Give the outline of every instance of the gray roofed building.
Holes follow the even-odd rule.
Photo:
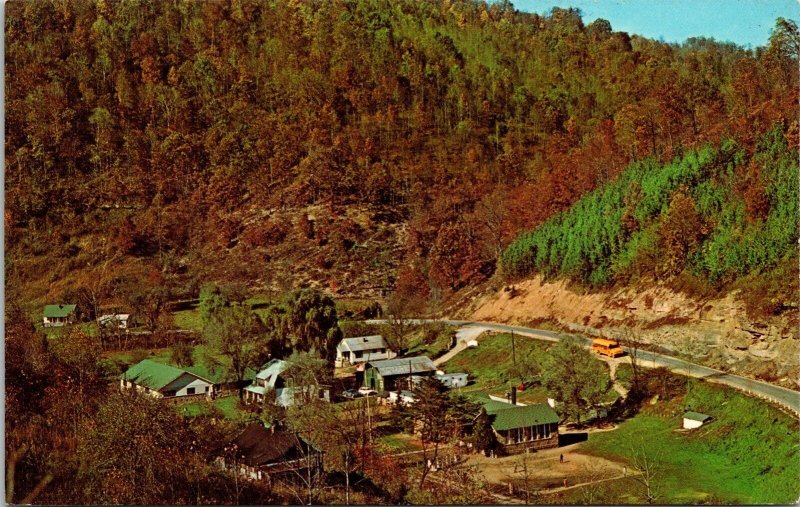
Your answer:
[[[408,379],[406,387],[412,386],[412,377],[419,376],[432,376],[437,372],[436,367],[428,357],[424,356],[415,356],[417,357],[398,358],[389,360],[377,361],[370,361],[365,365],[364,386],[379,391],[391,391],[395,390],[397,380],[400,378]]]
[[[417,357],[399,358],[394,359],[368,362],[367,367],[376,368],[383,376],[409,374],[413,375],[432,371],[436,372],[436,367],[430,359],[426,356],[415,356]]]
[[[384,338],[380,335],[371,335],[369,336],[353,337],[344,339],[337,345],[336,366],[341,367],[350,364],[362,363],[370,361],[390,359],[394,357],[395,353],[390,349]]]

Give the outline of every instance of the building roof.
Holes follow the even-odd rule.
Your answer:
[[[184,370],[168,365],[146,359],[132,366],[123,374],[123,378],[127,380],[154,390],[160,390],[172,382],[185,373]]]
[[[223,382],[223,377],[224,371],[220,368],[219,368],[212,372],[205,365],[199,364],[192,365],[194,366],[183,367],[183,370],[209,382],[215,384],[219,384]]]
[[[390,376],[399,375],[420,373],[436,371],[436,367],[428,357],[424,356],[418,356],[414,357],[400,358],[395,359],[369,362],[366,367],[368,368],[372,367],[378,370],[381,376]]]
[[[273,359],[266,364],[255,376],[256,379],[266,380],[270,387],[274,387],[277,377],[282,373],[289,368],[290,364],[286,361],[278,359]]]
[[[64,318],[68,316],[74,312],[76,308],[76,304],[58,304],[54,305],[45,305],[43,313],[43,316],[49,318]]]
[[[712,416],[692,411],[687,411],[683,416],[683,418],[697,421],[704,422],[712,418]]]
[[[477,391],[469,394],[472,399],[481,404],[488,415],[493,416],[492,425],[496,431],[501,431],[544,424],[558,423],[560,419],[557,413],[546,403],[542,403],[527,405],[516,405],[492,399],[485,392]]]
[[[388,347],[384,339],[381,335],[372,335],[370,336],[366,336],[347,338],[342,340],[337,347],[339,350],[346,349],[354,352],[358,351],[380,349]]]
[[[245,387],[244,390],[247,391],[262,395],[264,395],[266,391],[266,388],[262,386],[252,385],[252,384]]]
[[[282,431],[274,431],[267,429],[260,423],[254,422],[247,426],[243,433],[238,436],[233,442],[236,446],[239,459],[246,465],[255,467],[296,459],[304,455],[304,446],[300,439],[293,433]]]
[[[496,431],[500,431],[537,425],[557,423],[561,420],[556,412],[546,403],[539,403],[525,406],[515,405],[509,405],[508,408],[497,410],[494,415],[494,419],[492,425]]]

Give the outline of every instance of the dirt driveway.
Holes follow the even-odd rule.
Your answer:
[[[559,448],[542,450],[524,455],[516,455],[499,458],[491,458],[480,455],[470,457],[469,463],[475,465],[488,482],[498,484],[520,484],[525,478],[525,461],[527,460],[528,483],[530,488],[555,492],[563,489],[566,478],[568,487],[615,478],[623,476],[624,464],[580,453],[580,443]],[[560,462],[561,453],[564,457],[564,463]]]

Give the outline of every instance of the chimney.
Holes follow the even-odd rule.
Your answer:
[[[516,405],[517,397],[516,391],[517,393],[517,391],[515,386],[513,386],[511,390],[510,396],[510,400],[512,405]]]

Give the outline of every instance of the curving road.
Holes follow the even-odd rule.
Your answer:
[[[639,364],[645,367],[665,367],[677,373],[729,386],[779,405],[800,416],[800,392],[752,379],[728,373],[663,354],[647,351],[640,349],[637,354]],[[435,361],[436,365],[443,363],[467,347],[466,343],[484,331],[514,332],[519,335],[547,341],[558,341],[566,334],[557,332],[495,323],[457,320],[412,319],[409,323],[441,322],[461,328],[457,334],[458,341],[456,347]],[[582,340],[588,348],[591,344],[591,339],[580,335],[573,335]],[[386,323],[382,320],[374,320],[367,323]]]

